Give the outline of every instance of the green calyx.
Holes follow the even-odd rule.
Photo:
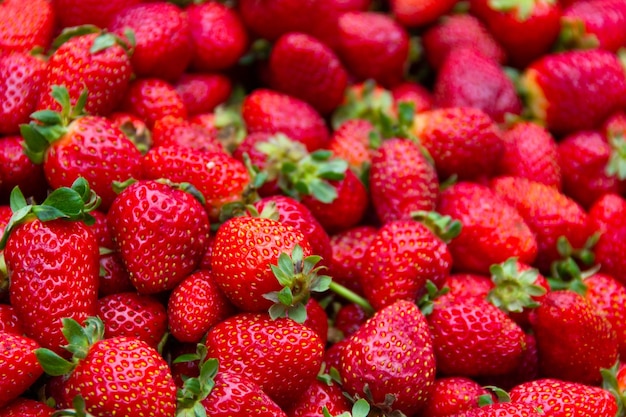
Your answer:
[[[434,308],[435,302],[438,298],[446,294],[450,291],[450,288],[446,286],[440,289],[430,280],[427,280],[425,286],[425,293],[418,299],[416,304],[420,309],[423,315],[427,316],[431,314]]]
[[[596,35],[587,32],[585,24],[580,18],[576,18],[564,17],[561,21],[561,28],[554,48],[556,51],[560,51],[584,49],[596,49],[599,45],[599,41]]]
[[[63,348],[72,353],[72,357],[71,361],[66,360],[54,352],[46,348],[40,348],[35,350],[35,354],[44,371],[49,375],[54,376],[60,376],[70,374],[76,366],[81,360],[85,359],[91,346],[104,338],[104,325],[100,318],[96,317],[90,317],[85,320],[85,325],[81,326],[78,322],[70,318],[62,318],[63,327],[62,332],[68,342]]]
[[[369,403],[363,397],[355,401],[350,412],[345,412],[335,416],[331,416],[330,412],[326,406],[323,406],[322,411],[324,417],[368,417],[371,407]]]
[[[88,182],[84,178],[80,177],[73,182],[72,188],[62,187],[55,190],[39,205],[29,204],[26,200],[18,186],[13,189],[10,196],[10,206],[13,212],[0,241],[0,250],[4,248],[12,231],[15,227],[32,219],[36,218],[44,222],[58,219],[71,220],[80,220],[89,225],[94,223],[95,219],[88,213],[94,210],[100,205],[101,199],[89,186]]]
[[[448,215],[444,216],[434,211],[426,212],[428,211],[417,211],[410,214],[413,219],[422,223],[427,227],[437,236],[446,243],[450,243],[452,239],[456,238],[461,233],[462,227],[462,223],[458,220],[454,220]]]
[[[393,110],[394,100],[391,91],[378,87],[374,80],[368,80],[363,83],[363,88],[358,92],[352,89],[348,89],[346,93],[344,103],[332,114],[332,124],[335,129],[339,128],[345,122],[352,119],[363,119],[373,121],[380,119],[383,115],[390,116]]]
[[[504,403],[511,402],[511,399],[508,393],[504,390],[496,386],[484,386],[483,388],[487,389],[495,394],[498,401],[498,403]],[[494,404],[492,394],[485,394],[477,397],[478,406],[481,407],[489,405]]]
[[[65,409],[56,411],[52,414],[52,417],[60,417],[64,416],[69,417],[95,417],[88,412],[84,398],[80,395],[77,395],[72,401],[73,408],[69,409]]]
[[[615,397],[618,407],[617,417],[624,416],[626,412],[626,393],[620,386],[618,379],[618,374],[620,366],[620,362],[619,360],[610,368],[604,368],[600,371],[603,378],[602,387],[609,392]]]
[[[494,10],[504,12],[516,11],[518,13],[516,15],[518,20],[523,21],[527,20],[532,14],[538,0],[489,0],[488,3],[490,7]],[[557,1],[555,0],[544,0],[544,2],[551,5]]]
[[[32,121],[28,124],[24,124],[20,125],[20,131],[25,143],[24,149],[25,153],[33,163],[39,164],[43,163],[46,151],[51,144],[61,139],[68,132],[68,127],[72,121],[85,115],[84,110],[86,104],[88,92],[85,88],[72,107],[70,95],[66,87],[55,85],[51,87],[51,95],[61,107],[61,111],[45,110],[37,111],[31,114]]]
[[[120,45],[130,57],[134,51],[136,44],[136,38],[134,32],[129,29],[124,29],[124,35],[125,39],[119,36],[105,31],[94,25],[83,25],[79,26],[65,28],[53,41],[50,50],[50,54],[54,53],[58,48],[69,40],[75,37],[91,34],[100,34],[95,38],[90,50],[90,54],[96,54],[115,45]]]
[[[207,417],[206,411],[201,402],[209,396],[215,385],[214,380],[218,372],[219,365],[217,359],[213,358],[207,359],[207,350],[206,346],[202,344],[198,344],[196,353],[192,354],[183,355],[175,359],[173,363],[178,363],[194,361],[198,360],[200,372],[198,377],[186,378],[182,388],[177,389],[177,417]]]
[[[605,171],[608,176],[615,177],[621,181],[626,180],[626,138],[622,135],[615,135],[608,138],[611,146],[611,153]]]
[[[546,289],[536,283],[539,274],[537,270],[532,268],[520,271],[517,265],[517,258],[513,257],[500,264],[495,264],[490,267],[491,278],[495,286],[488,294],[487,299],[495,306],[506,312],[522,312],[524,308],[535,308],[540,305],[532,298],[541,296],[546,293]]]
[[[596,233],[589,237],[582,248],[573,248],[565,236],[560,236],[557,241],[557,250],[562,259],[553,262],[551,265],[551,276],[548,280],[552,290],[567,289],[585,295],[587,288],[584,279],[594,274],[600,269],[600,265],[593,266],[595,256],[593,252],[593,248],[601,235]],[[581,270],[581,265],[590,268],[586,270]]]
[[[290,255],[286,253],[281,254],[276,265],[271,265],[271,270],[282,287],[281,291],[275,291],[264,295],[263,297],[275,303],[269,309],[270,318],[275,319],[282,317],[287,317],[299,323],[303,323],[307,319],[306,306],[312,292],[323,292],[329,289],[332,280],[330,276],[317,274],[323,267],[317,265],[322,257],[315,255],[304,257],[303,250],[300,245],[295,245]]]

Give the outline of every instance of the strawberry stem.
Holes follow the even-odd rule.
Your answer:
[[[347,300],[360,306],[365,312],[369,316],[374,315],[375,311],[371,305],[368,300],[362,297],[353,291],[342,285],[334,281],[329,284],[329,289],[338,295]]]

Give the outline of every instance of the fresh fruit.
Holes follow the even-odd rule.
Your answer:
[[[620,29],[626,22],[626,5],[621,0],[601,0],[592,2],[580,1],[575,3],[564,9],[561,19],[561,30],[559,42],[564,48],[598,48],[615,52],[626,44],[626,34]]]
[[[219,73],[184,73],[176,82],[174,86],[179,95],[183,101],[184,105],[187,110],[190,117],[200,114],[211,112],[219,105],[226,102],[232,91],[232,84],[229,78]]]
[[[39,364],[35,355],[35,350],[39,348],[39,344],[35,341],[27,337],[12,333],[0,332],[0,373],[3,377],[0,383],[1,392],[0,397],[0,410],[29,388],[42,374],[43,370]]]
[[[55,409],[44,403],[30,399],[23,398],[19,398],[0,409],[0,417],[51,417],[55,411]]]
[[[183,118],[187,118],[187,110],[182,99],[172,84],[159,78],[143,78],[135,81],[131,84],[122,104],[122,109],[140,118],[149,128],[153,127],[156,121],[166,116],[171,116]]]
[[[391,11],[398,22],[407,27],[415,27],[424,26],[430,23],[435,22],[438,18],[451,11],[456,2],[455,0],[446,0],[442,1],[430,0],[391,0]]]
[[[55,21],[55,10],[50,2],[46,0],[38,0],[31,2],[25,3],[19,0],[7,0],[0,3],[0,17],[3,23],[0,29],[0,52],[5,53],[13,51],[27,53],[37,47],[45,49],[51,44]]]

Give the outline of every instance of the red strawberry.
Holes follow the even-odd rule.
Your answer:
[[[530,114],[554,133],[559,135],[596,127],[607,117],[617,109],[623,106],[626,93],[626,74],[616,55],[607,51],[596,49],[595,50],[573,51],[545,55],[527,67],[521,77],[520,83],[527,96],[527,103]]]
[[[220,322],[232,314],[233,309],[229,302],[217,285],[211,271],[197,271],[184,279],[172,292],[168,300],[167,313],[170,333],[178,340],[184,342],[198,342],[212,326]]]
[[[432,0],[390,0],[391,11],[397,21],[403,25],[409,27],[426,26],[427,24],[435,22],[438,18],[451,11],[456,2],[455,0],[446,0],[442,1]]]
[[[492,264],[503,262],[511,257],[518,257],[519,261],[528,264],[532,264],[537,254],[537,243],[533,234],[524,220],[517,211],[485,186],[467,182],[460,182],[448,188],[441,193],[437,211],[443,215],[447,215],[461,222],[462,226],[461,234],[449,244],[449,249],[452,255],[454,268],[458,271],[486,273]]]
[[[0,304],[0,332],[18,334],[22,334],[24,333],[20,322],[14,307],[8,304]]]
[[[433,107],[433,100],[432,93],[422,85],[408,81],[397,85],[392,88],[391,91],[396,108],[398,112],[398,105],[404,102],[412,104],[415,112],[420,113],[424,111],[429,110]]]
[[[458,47],[450,51],[442,64],[437,76],[434,87],[434,102],[436,107],[474,107],[482,110],[497,122],[504,122],[506,114],[519,115],[522,110],[522,103],[518,96],[514,85],[499,63],[476,48],[469,46],[465,47]]]
[[[165,307],[154,296],[142,295],[132,292],[114,294],[103,297],[98,300],[97,316],[104,322],[106,339],[121,336],[131,337],[145,342],[152,347],[156,349],[167,330],[167,315]]]
[[[626,23],[626,4],[620,0],[597,0],[592,2],[580,1],[570,5],[564,9],[561,21],[562,28],[560,41],[563,46],[570,48],[598,48],[616,52],[626,44],[626,34],[622,29]]]
[[[602,380],[599,369],[611,367],[617,359],[618,353],[618,345],[616,335],[609,322],[592,307],[581,295],[569,290],[550,291],[530,319],[536,337],[540,362],[540,370],[542,375],[590,385],[597,384]]]
[[[344,340],[356,332],[365,321],[369,318],[365,310],[357,304],[351,303],[352,304],[347,304],[340,307],[335,316],[333,324],[335,328],[341,332],[341,340]]]
[[[71,319],[64,319],[64,332],[72,342],[66,348],[73,356],[72,363],[45,349],[37,349],[36,354],[45,371],[52,376],[64,376],[62,386],[67,398],[75,398],[78,394],[84,399],[85,410],[95,416],[101,416],[118,414],[125,415],[136,415],[143,412],[155,416],[173,416],[176,406],[176,388],[167,364],[157,351],[144,342],[133,338],[125,337],[116,337],[103,340],[104,326],[100,320],[94,317],[87,319],[84,328]]]
[[[188,112],[189,116],[211,112],[220,104],[224,103],[230,95],[232,90],[232,84],[229,78],[223,75],[216,73],[199,73],[197,74],[185,73],[175,82],[175,88],[182,100]]]
[[[179,117],[171,116],[165,116],[155,122],[152,131],[152,147],[163,146],[178,146],[212,152],[223,152],[224,147],[215,134],[215,133],[198,124],[194,124],[189,121]]]
[[[485,275],[481,275],[470,273],[454,273],[447,277],[443,286],[449,289],[448,294],[460,297],[473,297],[486,298],[489,293],[493,288],[494,284],[490,278]]]
[[[491,404],[481,407],[472,409],[462,414],[453,415],[453,417],[539,417],[544,414],[536,407],[531,405],[509,402],[502,403]]]
[[[470,46],[482,52],[486,56],[501,64],[505,63],[506,57],[505,52],[493,36],[487,29],[480,20],[469,14],[453,14],[442,19],[437,23],[426,30],[422,38],[425,55],[428,62],[433,69],[439,70],[445,59],[451,50],[458,47],[466,46]]]
[[[287,414],[291,417],[317,417],[322,415],[324,406],[330,415],[335,416],[345,412],[349,412],[351,408],[347,399],[343,394],[342,389],[337,384],[320,381],[318,377],[298,399],[296,403],[287,409]]]
[[[326,345],[328,336],[329,318],[321,304],[313,298],[309,298],[308,302],[305,304],[307,315],[306,320],[302,323],[306,326],[315,331],[320,338],[324,346]]]
[[[14,51],[28,53],[36,47],[40,47],[46,49],[51,43],[55,20],[55,11],[51,3],[46,0],[37,0],[25,3],[20,0],[5,0],[0,5],[0,18],[3,23],[0,28],[0,52],[4,53]]]
[[[435,380],[434,383],[433,394],[429,399],[422,413],[423,417],[447,417],[479,407],[479,397],[485,395],[490,395],[488,391],[475,381],[464,377],[443,377]]]
[[[183,100],[177,92],[173,85],[161,79],[155,78],[148,78],[134,81],[129,88],[128,92],[121,107],[126,111],[136,116],[143,120],[149,128],[152,128],[156,121],[166,116],[172,116],[187,119],[187,112]]]
[[[365,267],[364,256],[369,246],[374,239],[377,233],[377,228],[370,226],[358,226],[333,235],[331,238],[330,243],[332,247],[332,260],[329,267],[329,275],[333,276],[333,281],[345,286],[354,291],[362,293],[360,280],[360,276]]]
[[[461,180],[470,180],[492,175],[504,149],[504,144],[497,127],[488,114],[477,108],[465,107],[451,107],[421,112],[416,115],[413,124],[413,132],[432,157],[439,177],[445,179],[455,175]]]
[[[0,139],[0,201],[8,203],[10,192],[15,186],[19,186],[23,193],[28,197],[33,197],[40,201],[45,197],[48,186],[44,174],[42,166],[32,162],[24,152],[24,139],[20,136],[7,136]]]
[[[105,2],[101,2],[96,0],[52,0],[61,27],[68,27],[91,24],[101,28],[106,28],[113,17],[119,12],[126,8],[141,2],[141,0],[117,0]]]
[[[324,350],[321,339],[313,330],[288,318],[271,319],[267,314],[257,313],[240,313],[221,322],[210,329],[206,339],[209,357],[216,358],[224,371],[237,373],[257,384],[275,401],[282,406],[293,404],[314,380],[320,368]]]
[[[42,375],[43,371],[37,360],[34,351],[39,348],[39,344],[35,340],[13,333],[0,332],[0,374],[3,376],[0,382],[0,410],[25,391]]]
[[[135,291],[135,288],[132,283],[128,272],[118,252],[112,252],[107,254],[101,254],[100,259],[100,270],[98,286],[98,293],[100,297],[102,297],[113,294]]]
[[[186,69],[191,59],[192,51],[189,22],[185,13],[174,5],[164,1],[148,3],[140,3],[126,7],[115,15],[110,21],[107,27],[110,32],[123,36],[129,28],[133,33],[136,44],[131,59],[133,70],[137,76],[161,78],[168,80],[176,80]]]
[[[0,417],[51,417],[55,411],[53,408],[41,402],[24,398],[19,398],[14,401],[0,410]]]
[[[435,361],[432,341],[426,320],[415,304],[405,301],[398,301],[378,312],[362,325],[360,329],[349,338],[340,353],[341,361],[340,373],[344,381],[343,387],[351,396],[370,397],[373,404],[386,405],[407,415],[415,414],[424,407],[432,392],[435,375]],[[396,360],[401,357],[401,361]]]
[[[208,217],[201,203],[183,189],[188,189],[184,184],[178,186],[171,183],[145,180],[133,183],[118,195],[108,212],[108,222],[115,245],[129,273],[132,283],[140,293],[149,294],[172,289],[183,279],[196,268],[206,250],[209,227]]]
[[[370,133],[375,130],[374,126],[368,121],[363,119],[350,119],[339,126],[332,134],[330,141],[327,145],[327,149],[331,151],[336,158],[345,160],[353,171],[360,175],[369,167],[371,161],[370,138]]]
[[[608,194],[601,198],[590,208],[589,213],[590,222],[593,229],[601,233],[599,238],[593,249],[595,257],[595,262],[601,266],[601,272],[606,273],[614,277],[623,284],[626,284],[626,268],[625,259],[622,255],[626,249],[626,223],[624,222],[626,211],[626,201],[618,195],[614,194]]]
[[[218,2],[208,2],[204,3],[193,4],[185,9],[189,21],[191,41],[193,46],[192,65],[196,70],[205,71],[212,71],[225,70],[234,66],[247,50],[248,46],[248,36],[241,18],[236,11]]]

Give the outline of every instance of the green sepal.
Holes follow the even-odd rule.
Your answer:
[[[209,396],[215,385],[214,379],[218,372],[219,366],[218,360],[214,358],[206,359],[206,346],[201,343],[197,347],[197,352],[196,356],[200,358],[199,367],[199,376],[194,378],[187,378],[184,382],[183,387],[177,390],[177,417],[186,416],[192,416],[197,417],[206,416],[206,411],[201,402]]]
[[[89,34],[93,33],[97,33],[101,32],[101,29],[94,25],[84,25],[80,26],[69,27],[65,28],[58,37],[54,39],[51,45],[50,54],[54,53],[58,48],[72,38]]]
[[[34,352],[45,373],[52,376],[60,376],[69,374],[75,367],[75,364],[63,358],[49,349],[45,348],[37,348]]]
[[[619,383],[617,377],[620,366],[620,362],[618,359],[611,368],[604,368],[600,370],[603,379],[602,384],[602,388],[611,393],[616,400],[618,408],[616,415],[618,417],[624,416],[626,412],[626,392],[620,390]]]
[[[462,224],[459,220],[454,220],[448,215],[444,216],[434,211],[426,212],[428,211],[416,211],[411,213],[412,218],[422,223],[432,231],[437,236],[446,243],[449,243],[461,233],[462,228]]]
[[[27,205],[20,208],[16,211],[14,211],[5,228],[2,237],[0,241],[0,250],[3,250],[6,246],[6,244],[11,233],[16,226],[26,221],[31,212],[33,205]],[[11,196],[17,191],[21,194],[21,192],[17,186],[13,190]]]
[[[446,286],[440,289],[430,280],[427,280],[424,287],[426,291],[419,299],[416,303],[423,315],[427,316],[433,312],[435,300],[449,292],[450,288]]]
[[[335,130],[348,120],[355,119],[364,119],[374,122],[375,127],[380,125],[378,121],[381,117],[380,114],[390,114],[393,110],[394,101],[391,93],[389,90],[377,88],[375,81],[371,79],[364,82],[360,94],[351,89],[347,89],[343,104],[336,109],[331,118],[331,124]]]
[[[137,180],[133,178],[130,178],[122,182],[120,181],[113,181],[112,183],[112,187],[113,191],[117,194],[119,194],[131,185],[137,182]]]
[[[626,139],[622,134],[608,138],[612,149],[605,171],[608,176],[617,178],[621,181],[626,180]]]
[[[83,397],[79,394],[72,399],[72,404],[73,408],[55,411],[52,415],[52,417],[59,417],[63,416],[68,417],[95,417],[87,411],[86,403]]]
[[[492,391],[496,396],[499,403],[507,403],[512,401],[508,393],[504,390],[496,386],[485,386],[482,388]],[[492,396],[487,394],[486,395],[482,395],[478,397],[479,406],[483,406],[493,404]]]
[[[52,110],[41,110],[35,112],[30,115],[31,118],[39,121],[45,124],[62,124],[62,119],[60,113]]]
[[[527,20],[532,14],[535,6],[536,0],[489,0],[488,3],[490,8],[494,10],[502,12],[506,12],[515,10],[517,11],[516,15],[519,20],[523,22]],[[547,3],[552,4],[555,0],[546,0]]]
[[[506,312],[521,312],[526,308],[536,308],[540,305],[531,297],[538,297],[544,295],[547,290],[542,286],[535,284],[539,275],[539,271],[533,268],[519,271],[516,257],[511,257],[504,262],[499,264],[495,264],[490,267],[491,279],[494,284],[494,288],[488,293],[487,300],[497,307]]]
[[[20,124],[20,133],[24,141],[23,146],[23,150],[27,157],[35,164],[39,165],[44,162],[45,152],[49,145],[49,143],[44,136],[39,133],[31,124]]]

